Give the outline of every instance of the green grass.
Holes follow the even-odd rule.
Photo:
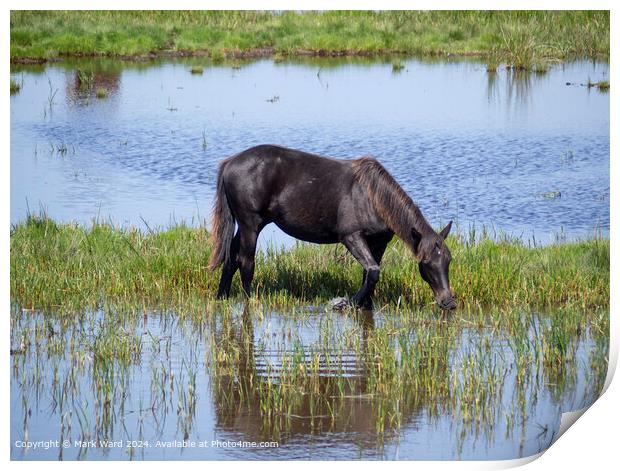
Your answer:
[[[599,81],[596,85],[599,90],[604,91],[608,91],[610,87],[610,85],[609,81]]]
[[[563,59],[571,56],[592,57],[609,57],[609,11],[401,11],[379,12],[364,11],[290,12],[279,13],[246,11],[209,12],[198,11],[11,11],[11,60],[42,60],[66,56],[142,56],[151,54],[198,53],[207,52],[215,63],[234,55],[251,54],[284,56],[299,54],[333,55],[352,54],[370,55],[392,53],[423,55],[457,54],[489,56],[516,68],[528,68],[543,58]]]
[[[108,97],[109,95],[109,91],[105,88],[101,87],[96,89],[96,96],[98,99],[102,99]]]
[[[39,309],[96,307],[101,301],[158,304],[168,304],[195,294],[213,300],[219,278],[219,271],[209,272],[206,268],[210,250],[209,235],[206,230],[179,226],[160,232],[144,233],[134,229],[120,229],[104,224],[93,224],[89,229],[75,224],[59,224],[50,219],[33,216],[11,229],[10,288],[12,300],[24,306]],[[597,239],[531,248],[517,241],[475,241],[449,238],[453,259],[450,275],[461,308],[474,309],[483,306],[501,308],[514,306],[571,307],[586,309],[609,306],[609,240]],[[289,250],[259,252],[254,283],[255,297],[263,301],[280,305],[297,304],[301,302],[324,303],[334,297],[352,295],[361,282],[361,266],[339,245],[323,246],[300,244]],[[402,243],[397,241],[388,246],[376,295],[376,305],[407,306],[433,305],[432,292],[419,275],[416,262]],[[237,275],[233,287],[233,295],[241,296]]]
[[[544,75],[548,73],[549,69],[549,65],[546,63],[535,63],[532,68],[533,72],[537,74],[538,75]]]
[[[597,82],[593,82],[589,77],[588,80],[586,84],[585,85],[588,89],[592,88],[596,88],[601,92],[605,93],[609,91],[610,85],[609,81],[605,80]]]

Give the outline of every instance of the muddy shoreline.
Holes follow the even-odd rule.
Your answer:
[[[266,48],[255,48],[247,50],[224,51],[224,60],[245,59],[256,59],[276,57],[290,58],[301,57],[376,57],[387,56],[416,57],[417,55],[409,52],[394,50],[364,51],[356,50],[329,50],[321,49],[315,50],[303,49],[290,53],[283,54],[272,47]],[[83,58],[111,58],[128,61],[145,61],[170,58],[211,57],[213,51],[206,49],[199,50],[168,50],[154,51],[144,54],[123,55],[103,54],[65,54],[55,57],[48,58],[14,57],[9,61],[13,64],[31,65],[60,62],[66,59]],[[490,54],[480,51],[455,54],[451,53],[423,54],[424,57],[486,57]]]

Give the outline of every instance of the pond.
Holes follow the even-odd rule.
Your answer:
[[[562,412],[587,407],[598,397],[605,377],[608,342],[597,321],[586,323],[573,311],[554,313],[513,312],[495,324],[483,317],[439,316],[431,311],[345,314],[300,307],[284,314],[263,307],[234,305],[221,310],[196,306],[182,313],[105,309],[76,316],[12,309],[11,406],[11,459],[401,459],[510,459],[532,455],[548,448],[557,433]],[[569,318],[581,327],[567,337],[563,352],[555,353],[550,339],[561,333],[555,323]],[[51,442],[47,449],[23,448],[26,443]],[[603,319],[608,313],[602,312],[591,317]],[[258,444],[242,448],[241,442]]]
[[[584,61],[553,65],[547,73],[522,73],[502,69],[490,74],[483,63],[461,60],[434,61],[406,60],[401,71],[395,72],[390,61],[359,59],[329,59],[282,62],[264,60],[203,67],[191,72],[198,60],[171,62],[68,61],[49,66],[14,68],[11,76],[24,87],[11,98],[11,222],[17,222],[42,208],[54,219],[88,224],[93,218],[144,228],[166,227],[177,222],[209,225],[218,161],[257,144],[272,143],[341,158],[352,158],[370,154],[379,159],[413,198],[434,226],[453,218],[460,232],[466,233],[474,227],[495,234],[505,233],[545,243],[609,232],[609,95],[585,84],[609,78],[609,64]],[[274,227],[267,227],[259,242],[290,245],[292,240]],[[106,89],[107,97],[97,98],[97,89]]]

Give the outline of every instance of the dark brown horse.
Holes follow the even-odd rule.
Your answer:
[[[450,252],[444,241],[450,230],[451,222],[439,233],[435,232],[425,219],[420,210],[381,164],[371,157],[365,157],[355,160],[339,160],[272,145],[262,145],[251,148],[225,160],[220,164],[212,234],[214,244],[209,266],[212,271],[223,264],[218,293],[218,297],[228,296],[235,271],[240,270],[243,290],[249,295],[254,272],[256,244],[259,233],[267,224],[273,222],[286,233],[301,240],[322,244],[342,242],[363,268],[363,282],[361,288],[351,299],[358,307],[371,307],[373,290],[379,278],[381,260],[388,243],[396,233],[411,249],[418,261],[421,275],[433,290],[437,302],[443,309],[454,309],[456,305],[449,283]],[[238,227],[235,235],[235,222]]]

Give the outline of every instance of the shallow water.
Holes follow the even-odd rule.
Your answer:
[[[391,61],[328,60],[279,63],[264,60],[236,65],[206,66],[202,75],[190,74],[190,62],[130,63],[107,61],[66,62],[44,67],[23,67],[12,71],[13,78],[24,83],[21,91],[11,97],[11,222],[18,222],[42,206],[53,219],[86,223],[97,217],[125,225],[160,227],[181,221],[197,224],[210,216],[218,160],[256,144],[274,143],[341,158],[372,154],[389,169],[434,225],[455,218],[462,233],[473,225],[542,242],[591,236],[596,230],[609,234],[609,95],[578,84],[609,79],[609,64],[582,61],[555,65],[545,74],[526,74],[503,70],[490,75],[483,64],[470,61],[427,62],[408,59],[402,72],[393,74]],[[261,237],[261,245],[268,240],[290,245],[291,239],[271,227]],[[95,71],[93,84],[80,87],[77,68]],[[96,89],[105,86],[111,93],[106,99],[96,99]]]
[[[547,448],[558,430],[561,412],[589,406],[598,396],[604,375],[600,373],[607,354],[607,341],[586,327],[570,340],[561,368],[555,368],[536,355],[520,364],[523,345],[531,345],[531,353],[540,352],[549,315],[523,314],[529,341],[520,345],[512,334],[455,316],[446,319],[428,312],[359,314],[355,315],[300,308],[285,315],[262,307],[245,308],[238,306],[222,311],[199,310],[194,313],[99,311],[76,314],[38,313],[13,306],[11,314],[11,458],[20,460],[61,459],[401,459],[509,459],[531,455]],[[134,353],[124,358],[120,341],[114,354],[100,359],[101,346],[111,338],[134,342]],[[278,399],[274,392],[279,384],[292,384],[284,410],[274,413]],[[382,368],[389,368],[391,358],[398,376],[390,384],[377,380]],[[277,443],[277,447],[258,448],[234,446],[237,442]],[[47,448],[24,450],[23,442],[50,441]],[[94,440],[96,447],[80,447],[76,442]],[[414,383],[405,378],[413,363]],[[119,447],[103,447],[106,441],[120,443]],[[291,371],[303,369],[301,376],[290,376]],[[387,347],[376,349],[387,338]],[[382,387],[394,388],[382,394]]]

